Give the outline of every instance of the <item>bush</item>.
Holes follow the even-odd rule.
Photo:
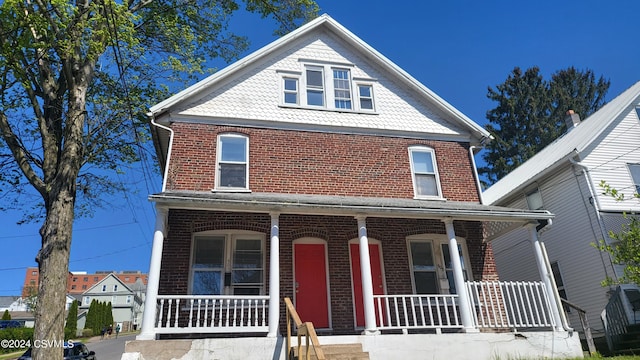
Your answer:
[[[82,337],[85,338],[93,336],[93,329],[84,328],[82,331]]]
[[[25,344],[28,340],[30,345],[33,341],[33,328],[21,328],[9,328],[0,330],[0,339],[13,340],[20,340],[25,342]],[[21,350],[26,350],[26,348],[2,347],[0,349],[0,354],[6,353],[10,353],[15,352]]]

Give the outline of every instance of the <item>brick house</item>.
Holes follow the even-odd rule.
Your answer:
[[[546,292],[549,283],[509,284],[499,283],[490,242],[493,235],[525,225],[536,245],[536,227],[552,218],[552,213],[481,205],[473,155],[490,134],[327,15],[322,16],[150,109],[152,134],[164,175],[162,192],[149,196],[158,209],[141,335],[125,349],[130,359],[162,346],[176,352],[170,356],[188,358],[206,351],[220,358],[285,358],[280,335],[286,333],[284,297],[291,298],[302,320],[313,322],[323,344],[350,342],[360,343],[371,359],[407,358],[425,350],[437,357],[489,357],[512,354],[581,356],[579,341],[564,327],[553,292]],[[525,308],[506,304],[509,286],[530,295],[539,317],[518,325],[510,315],[526,313]],[[532,341],[518,343],[508,329],[533,327],[542,330],[530,334]],[[543,346],[559,335],[562,345]],[[540,251],[531,251],[542,264],[545,259]],[[468,342],[479,344],[463,350]]]

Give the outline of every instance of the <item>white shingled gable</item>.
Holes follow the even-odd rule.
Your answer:
[[[324,15],[310,23],[185,90],[151,108],[152,115],[160,121],[196,121],[269,127],[306,128],[331,131],[343,131],[366,130],[381,133],[395,133],[454,139],[476,143],[489,136],[486,131],[436,95],[329,17]],[[375,112],[322,110],[282,106],[282,74],[291,73],[303,74],[305,65],[314,62],[350,68],[352,79],[364,79],[373,85]],[[171,120],[162,119],[167,113],[171,113]]]

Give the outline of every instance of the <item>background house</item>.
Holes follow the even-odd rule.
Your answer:
[[[609,241],[608,231],[618,232],[626,221],[621,214],[625,211],[635,213],[640,210],[640,202],[633,198],[633,193],[640,189],[640,125],[638,111],[640,104],[640,83],[636,83],[588,118],[581,121],[576,113],[567,117],[569,131],[551,144],[485,191],[482,196],[487,204],[514,207],[525,209],[545,209],[555,214],[552,225],[540,235],[546,246],[558,290],[561,296],[585,309],[595,336],[603,336],[603,324],[599,317],[616,289],[601,286],[600,282],[608,276],[616,279],[622,272],[622,268],[612,265],[610,257],[590,245],[602,239]],[[511,233],[493,241],[494,252],[500,278],[504,280],[539,280],[535,259],[529,256],[531,247],[526,234],[521,231]],[[611,197],[602,195],[601,180],[625,194],[628,201],[617,202]],[[568,313],[572,325],[579,328],[578,312],[574,310]],[[634,318],[630,305],[626,301],[624,305],[628,321],[633,322]]]
[[[147,275],[138,270],[113,271],[110,270],[106,271],[98,271],[94,273],[89,273],[85,271],[79,271],[69,272],[67,282],[67,294],[81,294],[103,279],[110,274],[114,274],[123,282],[128,285],[133,284],[139,280],[145,285],[147,282]],[[39,271],[37,267],[28,267],[26,270],[22,296],[27,297],[33,294],[37,291],[37,287],[39,276]]]
[[[144,292],[145,288],[141,280],[131,285],[126,284],[113,274],[109,274],[82,294],[79,300],[79,304],[78,315],[79,313],[78,327],[79,331],[84,328],[86,317],[86,313],[93,300],[102,302],[111,303],[114,322],[120,324],[122,331],[127,331],[137,329],[141,321],[144,302]]]

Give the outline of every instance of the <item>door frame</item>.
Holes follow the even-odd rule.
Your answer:
[[[352,294],[352,303],[353,319],[354,329],[362,329],[365,327],[357,325],[355,296],[354,281],[353,267],[351,249],[352,244],[359,244],[359,238],[355,238],[348,241],[348,246],[349,266],[351,283],[350,286]],[[376,245],[378,246],[380,266],[380,270],[382,278],[383,294],[387,294],[387,290],[386,277],[384,266],[384,259],[382,247],[382,242],[374,238],[368,238],[368,245]],[[375,315],[377,320],[378,315],[376,311]]]
[[[294,307],[297,303],[296,281],[295,252],[295,245],[300,244],[323,244],[325,251],[324,257],[326,273],[326,283],[327,305],[328,322],[329,326],[328,328],[320,328],[323,329],[332,329],[332,322],[331,299],[331,289],[329,273],[330,273],[329,267],[328,256],[328,242],[322,238],[308,237],[303,237],[297,239],[292,242],[292,266],[293,272],[292,276],[293,282],[292,284]]]

